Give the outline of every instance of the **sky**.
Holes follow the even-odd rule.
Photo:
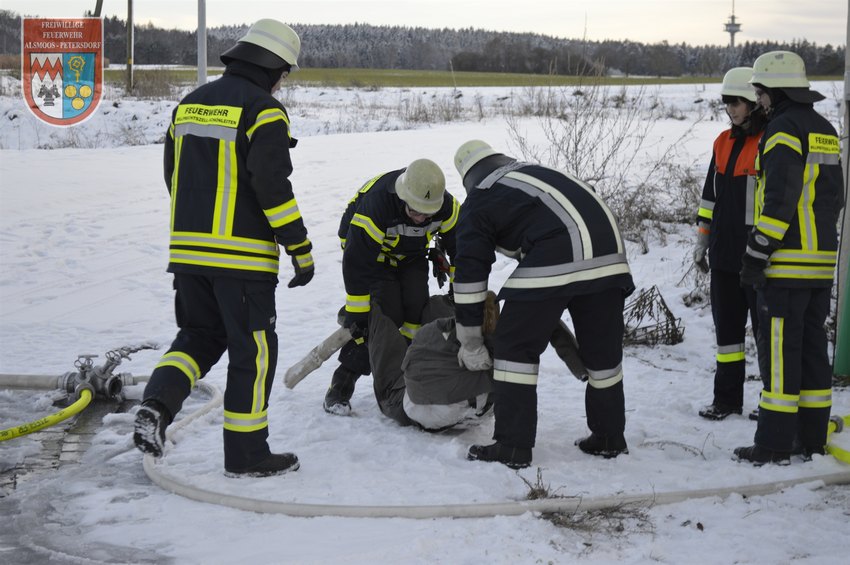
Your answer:
[[[711,401],[715,350],[710,308],[682,301],[699,283],[688,272],[694,234],[692,225],[645,225],[644,244],[626,241],[628,260],[639,291],[656,285],[685,332],[678,345],[626,346],[623,360],[628,454],[609,461],[583,454],[572,442],[587,434],[582,385],[571,376],[550,348],[540,360],[538,439],[531,468],[515,472],[500,464],[466,461],[468,446],[492,440],[492,415],[436,435],[401,427],[378,412],[369,377],[358,380],[351,417],[328,416],[320,406],[336,363],[329,361],[291,390],[283,386],[282,374],[336,327],[336,313],[344,298],[336,227],[346,202],[365,180],[424,156],[435,160],[446,174],[447,189],[460,199],[465,195],[452,163],[456,147],[477,137],[510,154],[512,142],[502,111],[505,100],[534,96],[527,89],[463,88],[459,97],[450,89],[381,89],[376,91],[298,86],[280,92],[299,143],[292,153],[294,190],[314,248],[316,275],[306,287],[287,289],[292,267],[283,261],[277,300],[280,357],[269,409],[271,448],[296,452],[302,464],[298,472],[264,479],[227,479],[222,469],[222,410],[203,389],[189,397],[174,426],[181,425],[159,464],[146,466],[132,442],[135,407],[93,421],[94,437],[68,442],[59,468],[35,470],[19,479],[14,490],[0,480],[0,560],[18,565],[137,564],[225,565],[234,563],[391,565],[570,563],[609,565],[845,564],[850,528],[850,488],[825,482],[827,476],[850,482],[850,467],[829,456],[758,468],[731,460],[732,448],[751,444],[755,426],[746,416],[757,404],[760,382],[745,382],[744,414],[717,423],[699,418],[697,410]],[[138,100],[107,87],[101,107],[84,126],[58,129],[36,121],[23,107],[12,77],[2,76],[0,103],[0,274],[0,374],[59,375],[72,370],[77,354],[97,354],[96,367],[111,348],[156,342],[161,348],[132,354],[115,370],[137,376],[148,375],[175,334],[172,286],[167,264],[169,200],[162,179],[162,139],[175,100]],[[719,84],[649,87],[639,107],[654,108],[656,119],[638,122],[648,147],[637,155],[641,164],[669,143],[679,145],[678,161],[705,175],[713,140],[728,122],[709,101],[719,99]],[[333,505],[363,515],[372,506],[389,506],[399,517],[417,508],[521,503],[538,483],[553,498],[586,505],[612,499],[608,511],[566,513],[567,526],[556,525],[535,513],[472,518],[374,518],[322,515],[312,518],[240,510],[221,504],[229,495],[250,506]],[[0,430],[53,413],[52,391],[0,389]],[[0,472],[51,455],[32,434],[0,443]],[[439,107],[448,100],[459,107],[459,119],[448,123],[406,122],[403,109],[414,106]],[[816,107],[836,123],[841,82],[818,82],[815,87],[831,97]],[[671,504],[646,502],[615,508],[623,496],[639,496],[648,501],[672,492],[692,493]],[[489,287],[498,289],[517,263],[500,255],[494,266]],[[528,117],[517,124],[530,144],[544,144],[540,121]],[[223,391],[227,361],[223,357],[202,382]],[[850,415],[850,389],[835,389],[833,414]],[[190,487],[206,489],[219,503],[203,503],[171,491]],[[747,339],[748,374],[755,374],[754,345]],[[831,440],[850,451],[850,428]],[[140,400],[143,384],[126,387],[127,398]],[[764,484],[764,495],[742,494]],[[166,489],[154,476],[173,483]]]
[[[522,0],[332,0],[311,0],[283,2],[276,0],[206,0],[207,27],[248,23],[268,16],[292,24],[341,24],[360,23],[458,29],[471,27],[499,31],[530,32],[572,39],[586,37],[591,40],[624,39],[646,43],[659,42],[722,45],[729,44],[729,35],[723,29],[733,9],[733,0]],[[803,39],[820,44],[844,45],[847,41],[847,1],[843,0],[820,0],[815,4],[799,0],[737,0],[734,10],[742,29],[735,37],[736,44],[748,41],[789,41]],[[134,2],[134,20],[141,24],[149,22],[164,28],[194,29],[197,24],[197,3],[193,0],[142,0]],[[45,17],[76,17],[96,6],[96,0],[3,0],[2,7],[25,15]],[[128,1],[124,0],[103,0],[103,15],[126,18]]]

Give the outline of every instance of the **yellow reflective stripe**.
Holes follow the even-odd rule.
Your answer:
[[[262,240],[233,236],[219,236],[210,234],[191,232],[172,232],[170,239],[170,245],[177,246],[208,247],[257,254],[263,254],[275,257],[279,257],[279,250],[276,243]]]
[[[443,221],[439,229],[440,233],[445,233],[454,228],[457,222],[459,215],[460,205],[457,200],[452,197],[452,212],[450,216],[447,220]]]
[[[249,140],[251,139],[257,128],[275,121],[283,121],[287,126],[287,132],[290,139],[293,138],[290,131],[290,121],[284,112],[280,109],[274,108],[260,112],[254,125],[248,129],[246,133]]]
[[[235,432],[254,432],[268,427],[267,410],[259,412],[246,414],[224,410],[224,429]]]
[[[784,318],[771,317],[769,325],[769,367],[770,389],[774,394],[781,394],[784,388],[784,356],[783,352],[784,340]]]
[[[494,359],[494,371],[493,378],[497,381],[528,385],[536,385],[538,380],[539,364],[523,363],[507,361],[499,359]]]
[[[713,217],[713,213],[715,205],[715,202],[705,199],[701,199],[700,204],[698,211],[698,217],[704,218],[710,221]]]
[[[266,384],[269,367],[269,347],[265,330],[253,331],[253,336],[257,352],[255,359],[255,365],[256,371],[253,388],[251,413],[255,415],[259,413],[265,408],[266,398]]]
[[[780,220],[763,215],[758,220],[757,229],[773,239],[782,240],[789,226],[789,224]]]
[[[302,217],[299,210],[296,200],[294,198],[280,205],[270,209],[263,209],[264,213],[269,223],[273,228],[277,228],[286,225],[295,221]]]
[[[312,244],[311,243],[309,239],[305,239],[303,242],[291,245],[286,246],[285,249],[288,251],[295,251],[302,247],[303,247],[307,246]]]
[[[409,322],[405,322],[399,330],[399,331],[403,336],[411,340],[415,337],[422,325]]]
[[[745,359],[745,354],[743,350],[739,352],[731,353],[717,353],[716,358],[717,362],[722,363],[728,363],[744,361]]]
[[[799,405],[799,395],[789,395],[762,390],[759,407],[771,411],[785,413],[797,413]]]
[[[365,231],[369,236],[371,238],[378,243],[382,243],[386,235],[385,232],[378,228],[370,218],[361,214],[355,214],[352,219],[350,225],[359,227]]]
[[[361,194],[367,193],[377,181],[387,173],[381,173],[368,181],[362,186],[348,202],[350,204],[356,201]]]
[[[743,342],[738,344],[726,345],[717,347],[717,351],[716,358],[717,362],[724,363],[738,362],[745,359],[744,348]]]
[[[170,193],[171,197],[171,220],[170,229],[173,230],[175,224],[176,208],[178,185],[179,171],[182,149],[183,137],[175,139],[175,153],[174,168],[171,181],[171,189]]]
[[[232,232],[235,213],[237,182],[236,144],[233,142],[219,141],[219,148],[216,199],[213,220],[213,232],[222,236],[229,236]]]
[[[218,105],[212,106],[197,104],[179,104],[175,117],[174,124],[177,125],[188,123],[192,123],[210,126],[217,126],[227,128],[237,128],[242,115],[242,108],[233,106]]]
[[[799,398],[799,407],[804,408],[828,408],[832,406],[832,389],[820,389],[818,390],[801,390]]]
[[[766,278],[788,278],[818,280],[832,280],[834,276],[834,266],[825,267],[798,265],[780,265],[770,264],[764,271]]]
[[[305,253],[307,254],[297,255],[293,256],[296,262],[301,269],[314,265],[314,261],[311,253]]]
[[[345,307],[347,312],[356,313],[368,313],[370,310],[370,295],[353,295],[347,294],[346,299],[346,305]]]
[[[276,259],[217,253],[172,249],[170,253],[170,262],[218,268],[278,273],[278,260]]]
[[[766,154],[771,150],[778,145],[785,145],[799,154],[802,155],[802,144],[800,139],[785,132],[778,132],[770,137],[765,143],[764,150],[764,154]]]
[[[813,250],[791,249],[779,248],[771,256],[771,261],[775,262],[790,263],[813,263],[834,265],[837,260],[837,251],[821,250]]]
[[[803,186],[800,198],[798,202],[798,219],[801,244],[801,247],[808,250],[813,250],[818,248],[818,243],[815,216],[813,208],[813,204],[815,200],[815,184],[818,177],[820,168],[819,165],[809,165],[807,164],[804,169],[803,178]]]
[[[194,387],[200,375],[200,369],[197,363],[192,357],[185,353],[180,351],[171,351],[163,355],[156,367],[156,368],[170,366],[177,368],[190,380],[190,386]]]

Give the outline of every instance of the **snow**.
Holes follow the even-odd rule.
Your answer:
[[[463,89],[461,120],[442,123],[419,123],[394,111],[400,107],[454,100],[451,89],[364,91],[301,86],[283,92],[299,144],[293,152],[293,185],[314,246],[316,276],[306,288],[286,289],[292,268],[283,264],[278,296],[278,330],[281,347],[277,382],[269,403],[271,448],[296,452],[302,469],[281,477],[236,480],[223,477],[220,407],[184,428],[157,468],[166,475],[215,492],[283,503],[389,506],[450,505],[525,500],[531,486],[545,486],[553,496],[595,498],[749,486],[778,481],[804,481],[763,496],[710,496],[669,504],[639,504],[605,512],[569,512],[557,523],[531,511],[518,516],[452,519],[298,517],[250,512],[190,500],[154,485],[144,473],[141,454],[132,447],[133,412],[107,415],[81,463],[24,475],[15,489],[0,493],[0,561],[7,563],[423,563],[783,563],[846,564],[850,529],[850,493],[845,486],[830,486],[810,477],[848,472],[847,466],[830,456],[759,468],[731,460],[732,448],[751,444],[756,425],[745,417],[756,406],[760,383],[746,382],[744,415],[713,423],[697,416],[697,409],[711,401],[714,345],[710,308],[682,303],[695,282],[687,273],[692,226],[666,225],[647,230],[648,253],[630,242],[629,259],[638,289],[656,285],[686,330],[682,344],[627,347],[624,362],[629,454],[610,461],[582,454],[572,443],[586,434],[582,386],[549,349],[541,360],[538,433],[532,468],[516,472],[501,465],[466,461],[470,444],[491,441],[492,417],[438,435],[400,427],[377,410],[369,376],[358,381],[351,418],[328,416],[320,406],[335,363],[331,360],[291,390],[284,388],[282,374],[336,327],[336,313],[344,297],[336,227],[345,202],[366,179],[421,157],[432,158],[446,171],[448,189],[460,199],[464,194],[452,163],[454,150],[467,139],[480,138],[511,154],[512,144],[499,108],[520,93],[502,89]],[[161,174],[161,138],[175,100],[132,100],[109,91],[99,112],[83,127],[64,131],[35,122],[6,78],[0,99],[0,247],[0,373],[62,375],[82,353],[103,353],[117,347],[155,341],[162,348],[136,352],[117,370],[147,376],[174,335],[171,277],[166,273],[168,201]],[[707,115],[683,143],[686,157],[707,167],[712,139],[726,126],[706,102],[718,98],[718,85],[662,86],[653,95],[686,119],[659,119],[649,131],[655,140],[677,139],[683,124]],[[50,390],[0,390],[0,430],[52,413]],[[0,443],[0,472],[40,452],[40,444],[29,436]],[[830,97],[817,108],[838,123],[837,83],[814,84]],[[514,265],[504,257],[495,264],[490,286],[497,289]],[[836,389],[832,414],[850,415],[850,392]],[[224,358],[204,380],[224,390],[226,362]],[[186,402],[181,418],[199,410],[208,399],[198,392]],[[538,122],[522,121],[531,142],[543,143]],[[756,374],[754,344],[748,341],[748,373]],[[847,432],[833,435],[836,443],[850,450]],[[142,384],[125,389],[129,398],[141,398]]]

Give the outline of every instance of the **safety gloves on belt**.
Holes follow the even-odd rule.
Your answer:
[[[493,367],[493,361],[489,352],[485,346],[481,326],[469,327],[457,324],[456,329],[457,337],[461,345],[458,355],[459,365],[471,371],[477,371],[488,370]]]
[[[288,284],[288,288],[306,285],[311,281],[314,275],[314,263],[312,255],[310,252],[299,255],[292,255],[291,259],[294,269],[295,274]]]

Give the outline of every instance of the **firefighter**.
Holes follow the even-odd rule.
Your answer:
[[[164,178],[171,197],[169,272],[174,274],[175,305],[178,334],[154,370],[136,417],[134,440],[140,451],[161,457],[167,428],[197,381],[205,376],[226,350],[229,358],[224,406],[224,465],[227,476],[269,476],[299,469],[299,460],[293,453],[272,454],[268,445],[267,405],[274,378],[278,353],[275,290],[278,281],[280,246],[291,260],[295,275],[288,284],[289,288],[309,284],[314,272],[312,247],[288,177],[293,173],[289,150],[297,144],[290,131],[288,113],[272,94],[291,71],[296,70],[301,40],[292,28],[273,19],[260,19],[220,58],[226,66],[223,76],[190,92],[176,107],[165,139]]]
[[[624,437],[625,419],[622,362],[624,300],[634,289],[622,238],[611,212],[590,186],[567,174],[541,165],[521,162],[500,153],[481,140],[465,142],[456,152],[455,164],[467,192],[458,223],[454,284],[460,362],[471,371],[494,367],[495,444],[470,446],[469,460],[496,461],[517,469],[530,466],[536,434],[538,362],[565,310],[571,312],[580,357],[590,375],[584,401],[591,435],[575,443],[583,452],[610,458],[629,451]],[[505,301],[493,339],[494,353],[492,359],[482,339],[482,311],[496,249],[520,262],[498,294]]]
[[[445,190],[445,178],[440,167],[428,159],[417,159],[404,168],[378,175],[361,187],[350,201],[341,219],[338,235],[343,249],[342,271],[346,295],[343,326],[351,328],[353,339],[343,346],[339,355],[339,366],[334,372],[323,402],[325,412],[337,415],[350,415],[350,401],[358,378],[371,372],[366,342],[371,301],[375,301],[395,324],[408,343],[413,339],[421,324],[422,311],[429,298],[428,279],[428,248],[433,238],[439,237],[450,258],[455,252],[455,228],[458,219],[459,205],[455,198]]]
[[[693,255],[694,263],[704,272],[710,265],[710,297],[717,344],[713,402],[698,412],[701,417],[713,420],[722,420],[732,414],[742,414],[745,373],[745,341],[747,318],[751,320],[754,337],[758,332],[755,291],[752,287],[742,287],[740,283],[741,260],[746,244],[748,231],[754,225],[755,179],[755,158],[766,119],[762,108],[756,105],[754,91],[748,82],[752,75],[752,67],[736,67],[725,74],[721,88],[721,97],[732,126],[720,134],[715,141],[697,217],[697,242]]]
[[[837,226],[838,213],[843,205],[843,178],[839,156],[839,140],[835,128],[812,107],[825,97],[810,88],[802,58],[789,51],[772,51],[759,56],[754,63],[751,82],[759,104],[766,110],[769,121],[760,142],[757,163],[757,223],[748,236],[741,274],[741,283],[756,287],[760,330],[758,340],[759,367],[763,383],[754,445],[734,449],[735,458],[758,465],[768,463],[789,464],[791,454],[799,454],[804,460],[825,452],[831,402],[831,374],[824,323],[828,314],[838,247]]]

